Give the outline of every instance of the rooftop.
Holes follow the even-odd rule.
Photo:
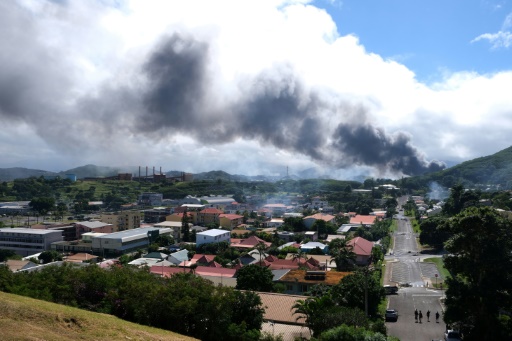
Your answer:
[[[201,232],[198,232],[197,235],[206,236],[217,236],[222,235],[226,233],[230,233],[229,231],[220,229],[213,229],[205,231]]]
[[[348,272],[327,271],[325,274],[325,280],[318,280],[306,279],[306,270],[290,270],[287,274],[282,277],[280,281],[283,282],[296,282],[312,284],[316,284],[323,283],[327,285],[334,285],[338,284],[342,278],[352,273]]]
[[[163,231],[171,231],[169,230],[164,228],[146,227],[144,228],[140,228],[128,230],[106,234],[101,236],[97,236],[94,238],[109,239],[119,239],[140,236],[147,236],[148,232],[156,230]]]
[[[23,228],[11,228],[7,229],[0,229],[0,233],[5,233],[9,234],[14,233],[36,234],[40,235],[53,234],[58,234],[56,233],[62,234],[62,230],[43,230],[39,229]]]

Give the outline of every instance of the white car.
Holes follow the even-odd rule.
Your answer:
[[[461,336],[459,332],[455,330],[448,330],[445,332],[444,339],[446,341],[462,341]]]

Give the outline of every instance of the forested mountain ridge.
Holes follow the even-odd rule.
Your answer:
[[[479,184],[510,186],[512,179],[512,146],[494,154],[470,160],[441,171],[416,177],[421,182],[438,181],[446,187],[450,187],[458,183],[464,184],[468,186]]]

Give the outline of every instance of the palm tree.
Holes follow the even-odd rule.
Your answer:
[[[262,264],[262,257],[266,255],[265,250],[266,252],[267,246],[262,242],[259,243],[255,246],[257,247],[255,247],[258,252],[260,260],[260,267]]]
[[[299,248],[297,252],[293,254],[292,259],[293,260],[298,262],[298,263],[300,267],[301,261],[301,260],[303,257],[306,262],[307,260],[307,254]]]
[[[330,243],[329,248],[329,252],[332,257],[330,263],[335,262],[337,271],[343,271],[350,270],[353,266],[355,262],[356,255],[353,251],[353,246],[348,244],[349,240],[335,239]]]

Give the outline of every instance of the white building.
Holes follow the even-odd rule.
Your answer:
[[[196,236],[196,246],[199,247],[200,245],[212,243],[217,243],[225,241],[229,243],[230,241],[230,231],[228,231],[220,229],[213,229],[197,233]]]
[[[25,228],[11,228],[7,229],[0,229],[0,249],[11,250],[22,256],[26,256],[45,251],[51,250],[51,243],[56,242],[63,241],[62,230],[44,230]]]
[[[149,238],[156,238],[160,235],[170,235],[173,231],[168,228],[163,228],[147,227],[145,228],[139,228],[97,236],[92,236],[92,249],[93,253],[101,255],[120,255],[134,251],[138,249],[149,247],[150,242]]]

